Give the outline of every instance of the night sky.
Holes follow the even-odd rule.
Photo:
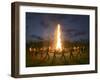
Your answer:
[[[89,40],[89,15],[81,15],[73,14],[75,15],[71,14],[56,14],[40,13],[34,13],[26,12],[26,39],[29,43],[29,41],[38,40],[47,40],[50,38],[51,39],[53,40],[54,38],[54,34],[56,27],[57,29],[57,24],[60,24],[61,26],[62,35],[64,40],[76,41],[81,39],[85,40]],[[48,37],[49,35],[49,38]]]

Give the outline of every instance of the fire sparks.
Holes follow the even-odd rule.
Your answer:
[[[57,25],[57,29],[56,42],[56,50],[58,51],[62,51],[62,47],[61,40],[61,33],[60,24]]]

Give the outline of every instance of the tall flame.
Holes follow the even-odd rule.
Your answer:
[[[61,40],[61,33],[60,24],[58,24],[57,27],[57,37],[56,41],[57,39],[56,46],[56,50],[62,51],[62,47]]]

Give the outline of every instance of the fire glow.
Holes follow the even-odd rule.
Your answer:
[[[62,51],[62,47],[61,38],[61,29],[60,24],[57,25],[56,38],[56,50],[58,51]]]

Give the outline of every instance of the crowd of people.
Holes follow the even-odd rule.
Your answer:
[[[49,56],[50,52],[51,53],[55,54],[53,55],[56,56],[56,54],[62,54],[60,55],[69,54],[70,59],[71,58],[75,56],[74,55],[80,56],[82,54],[86,53],[87,50],[85,46],[75,46],[73,47],[63,48],[62,51],[58,51],[51,48],[52,47],[44,48],[46,47],[42,48],[29,48],[29,50],[28,51],[31,56],[35,55],[34,56],[36,57],[39,53],[40,57],[43,57],[44,54],[47,54],[44,56]]]

